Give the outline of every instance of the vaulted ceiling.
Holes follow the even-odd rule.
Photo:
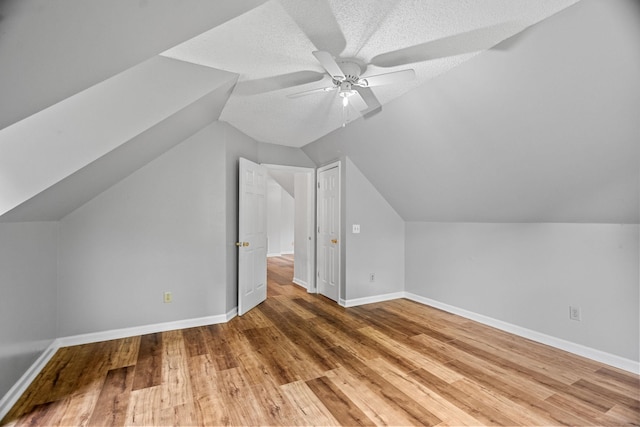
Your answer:
[[[365,89],[364,100],[373,110],[421,85],[427,80],[447,71],[556,12],[572,4],[578,0],[475,0],[471,1],[357,0],[273,0],[166,51],[162,55],[239,74],[239,81],[224,108],[221,118],[255,139],[264,142],[301,147],[359,117],[362,112],[350,104],[344,112],[338,91],[324,91],[294,98],[287,97],[304,91],[335,86],[331,77],[313,55],[312,51],[325,51],[338,60],[357,63],[363,78],[405,70],[415,70],[415,77]]]
[[[318,165],[346,153],[405,220],[436,221],[639,222],[640,103],[640,12],[637,0],[501,0],[472,1],[352,0],[235,0],[231,2],[156,0],[0,0],[0,214],[21,207],[1,220],[39,219],[28,213],[50,209],[52,219],[65,213],[213,120],[224,120],[258,141],[301,147]],[[417,73],[413,80],[370,89],[383,107],[364,117],[350,106],[344,113],[336,91],[315,93],[291,100],[288,95],[334,84],[311,52],[324,50],[337,59],[354,58],[367,76],[411,68]],[[47,198],[46,188],[59,188]],[[91,128],[103,130],[91,137]]]

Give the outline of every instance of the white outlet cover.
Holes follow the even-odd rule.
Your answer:
[[[352,232],[353,234],[357,234],[360,233],[360,225],[358,224],[353,224],[352,227]]]
[[[570,319],[573,320],[577,321],[581,321],[581,310],[579,306],[570,306]]]

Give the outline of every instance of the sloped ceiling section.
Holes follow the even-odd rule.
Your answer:
[[[0,131],[0,216],[89,165],[95,165],[97,160],[195,104],[205,108],[210,115],[206,119],[207,123],[215,121],[222,105],[226,102],[230,88],[236,81],[238,75],[167,58],[157,56]],[[178,143],[184,139],[160,140],[137,145],[137,160],[112,158],[108,163],[118,166],[120,160],[132,166],[152,159],[158,152]],[[107,176],[87,176],[98,181],[97,189],[113,179],[112,173],[127,173],[126,168],[111,168],[99,167]],[[202,127],[202,122],[192,129],[182,123],[182,133],[193,133]],[[81,200],[91,196],[91,191],[81,191]],[[65,212],[64,208],[48,206],[56,212]],[[216,92],[213,102],[207,98],[212,92]],[[86,184],[85,189],[93,188],[93,184]],[[78,186],[70,186],[76,191]]]
[[[156,56],[161,52],[261,4],[265,0],[239,0],[230,2],[155,0],[59,0],[53,1],[27,0],[0,0],[0,94],[0,221],[56,220],[150,160],[218,118],[237,78],[236,74]]]
[[[179,143],[187,139],[199,130],[212,123],[219,115],[236,81],[232,80],[146,130],[125,143],[70,175],[1,216],[0,222],[51,221],[58,221],[107,189]]]
[[[191,0],[0,0],[0,95],[0,129],[21,120],[144,61],[179,43],[197,35],[262,4],[266,0],[239,0],[227,1]]]
[[[407,221],[482,222],[639,223],[640,214],[640,2],[633,0],[584,0],[531,28],[509,51],[491,50],[440,76],[387,105],[381,113],[367,120],[360,120],[302,148],[315,162],[323,164],[341,155],[348,155],[402,217]]]
[[[350,105],[344,111],[338,91],[320,92],[291,99],[286,96],[303,91],[334,86],[332,79],[312,54],[316,50],[326,51],[335,58],[356,62],[363,70],[363,77],[409,69],[415,70],[415,79],[368,89],[365,100],[369,105],[384,104],[420,86],[426,81],[458,65],[526,28],[571,5],[578,0],[422,0],[272,0],[165,52],[165,56],[238,73],[239,81],[220,117],[254,139],[264,142],[301,147],[359,117],[361,113]]]

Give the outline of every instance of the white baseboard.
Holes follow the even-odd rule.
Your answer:
[[[405,292],[397,292],[395,293],[391,293],[366,297],[347,300],[340,298],[339,305],[346,307],[352,307],[367,304],[385,301],[402,298],[405,296]]]
[[[308,285],[307,282],[300,279],[294,277],[292,281],[293,283],[306,289],[308,289]]]
[[[602,363],[640,375],[640,362],[635,361],[555,337],[476,313],[411,293],[404,292],[404,298],[439,309],[504,331],[522,337],[587,358]]]
[[[31,383],[53,356],[57,350],[56,340],[54,340],[42,353],[20,378],[0,400],[0,419],[1,421],[26,390]]]
[[[227,322],[237,315],[237,307],[222,315],[210,316],[134,327],[63,337],[55,339],[6,394],[0,400],[0,420],[5,416],[39,373],[45,366],[59,348],[64,347],[104,341],[173,330],[202,326]]]
[[[58,347],[78,345],[142,335],[167,331],[181,329],[203,326],[212,324],[225,323],[237,315],[237,308],[235,308],[224,315],[209,316],[155,324],[92,333],[63,337],[57,339]]]

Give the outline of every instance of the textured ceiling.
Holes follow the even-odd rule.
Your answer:
[[[331,86],[331,79],[311,53],[316,50],[327,51],[337,58],[355,58],[364,68],[363,77],[411,68],[416,72],[415,80],[372,88],[373,92],[382,105],[422,84],[427,80],[448,70],[555,13],[573,4],[579,0],[470,0],[466,1],[404,0],[272,0],[164,52],[164,56],[237,73],[239,80],[220,117],[256,140],[295,147],[301,147],[360,117],[360,113],[351,107],[344,111],[336,91],[315,93],[295,99],[286,96],[302,91]]]

